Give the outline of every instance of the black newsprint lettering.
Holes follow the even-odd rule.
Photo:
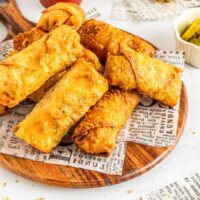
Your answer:
[[[20,145],[19,144],[23,142],[19,140],[21,139],[19,139],[15,137],[11,137],[10,142],[8,146],[9,148],[16,149],[20,149]]]
[[[73,159],[73,163],[77,163],[81,165],[83,164],[83,160],[82,160],[75,158]]]
[[[84,160],[78,160],[78,164],[82,165]]]
[[[197,196],[200,197],[200,184],[196,178],[197,177],[192,176],[191,178],[193,182],[194,183],[191,187]]]
[[[101,164],[103,165],[99,168],[105,170],[105,164]]]
[[[173,118],[173,114],[168,114],[168,118],[171,119],[169,118]]]
[[[94,162],[93,165],[93,167],[97,168],[98,167],[98,163],[96,162]]]
[[[91,165],[91,161],[90,160],[85,162],[85,166],[90,166]]]
[[[183,188],[185,192],[188,196],[190,200],[195,200],[195,198],[194,197],[186,186],[183,186]]]
[[[166,131],[167,134],[172,134],[173,132],[171,129],[170,131]]]
[[[67,148],[69,155],[68,153],[66,157],[66,155],[62,155],[66,152],[65,151],[59,150],[56,152],[51,153],[49,157],[49,160],[53,159],[67,161],[68,163],[70,159],[72,154],[72,150],[68,148],[68,150]]]

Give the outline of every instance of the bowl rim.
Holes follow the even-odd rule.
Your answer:
[[[174,30],[176,38],[182,43],[185,45],[191,46],[191,47],[196,49],[199,50],[200,50],[200,47],[190,42],[186,41],[182,39],[178,30],[178,26],[181,22],[181,20],[183,17],[184,16],[188,14],[189,13],[191,13],[192,15],[193,11],[199,10],[200,13],[200,9],[199,7],[197,8],[190,8],[186,10],[179,16],[174,20],[173,25]]]

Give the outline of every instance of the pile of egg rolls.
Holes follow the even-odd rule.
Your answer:
[[[4,114],[24,100],[28,99],[36,103],[33,109],[14,129],[14,134],[34,147],[42,152],[49,153],[60,143],[62,139],[69,131],[71,127],[75,127],[71,137],[77,147],[87,153],[107,157],[111,155],[114,148],[117,137],[141,99],[140,94],[145,94],[167,105],[172,106],[176,105],[180,96],[182,83],[180,78],[182,71],[178,68],[153,58],[155,51],[155,47],[139,37],[121,30],[103,22],[92,19],[86,21],[85,13],[78,5],[67,3],[58,3],[53,6],[48,8],[44,11],[37,25],[29,31],[20,34],[14,37],[14,49],[4,61],[0,63],[0,76],[2,80],[0,83],[0,114]]]

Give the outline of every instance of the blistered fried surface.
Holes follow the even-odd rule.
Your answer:
[[[132,68],[132,71],[134,74],[136,85],[135,87],[140,93],[145,94],[167,105],[171,106],[175,106],[177,103],[179,99],[181,91],[182,84],[181,75],[182,71],[181,69],[169,64],[165,63],[162,61],[151,58],[141,53],[136,52],[131,49],[130,49],[125,48],[121,50],[131,64]]]
[[[90,107],[94,105],[103,95],[108,89],[108,85],[106,80],[92,67],[84,60],[80,59],[71,68],[54,87],[50,89],[47,93],[28,116],[17,125],[14,131],[16,136],[17,136],[41,151],[48,153],[56,146],[67,133],[69,129],[73,126],[83,117]]]
[[[13,42],[14,48],[15,50],[20,51],[27,47],[35,41],[39,40],[42,36],[46,34],[43,30],[36,28],[32,28],[30,31],[24,32],[17,35],[13,38]]]
[[[46,10],[42,12],[42,15],[37,25],[38,28],[40,28],[45,31],[50,31],[55,28],[63,24],[68,25],[74,29],[77,30],[81,27],[84,22],[86,17],[84,12],[81,7],[76,4],[70,3],[58,3],[54,5],[46,9]]]
[[[83,49],[80,43],[80,39],[78,34],[72,29],[69,26],[63,25],[61,26],[30,45],[25,49],[18,53],[8,57],[5,61],[0,64],[0,75],[1,79],[0,86],[0,104],[9,107],[13,107],[26,98],[30,94],[34,92],[50,78],[59,72],[64,70],[77,60],[77,59],[83,55]]]
[[[131,90],[135,88],[136,88],[136,84],[133,69],[132,71],[132,67],[129,61],[123,54],[119,55],[113,55],[109,53],[107,57],[107,59],[105,69],[105,76],[109,83],[113,86],[117,86],[125,90]]]
[[[76,128],[72,136],[74,142],[79,148],[88,153],[94,154],[102,156],[109,156],[112,152],[112,151],[115,146],[115,142],[118,135],[121,130],[124,126],[127,120],[140,100],[139,94],[135,91],[125,91],[117,89],[112,89],[114,90],[109,91],[98,101],[96,105],[91,108]]]
[[[56,84],[56,82],[58,82],[63,76],[66,72],[66,70],[61,72],[60,72],[54,76],[49,78],[40,88],[33,93],[28,96],[27,98],[32,101],[37,103],[38,102],[39,102],[50,88]]]
[[[13,41],[14,47],[15,50],[20,51],[28,46],[35,41],[40,39],[43,35],[51,31],[59,26],[64,24],[69,26],[75,30],[78,30],[84,22],[85,20],[85,14],[81,7],[75,4],[69,3],[58,3],[43,11],[39,21],[36,27],[33,28],[29,31],[22,33],[21,33],[14,37]]]
[[[66,72],[67,71],[63,71],[50,78],[36,91],[32,94],[28,96],[28,99],[33,101],[34,102],[39,102],[48,90],[59,81]],[[103,71],[102,70],[102,67],[97,57],[94,53],[89,50],[83,48],[83,56],[79,58],[79,60],[77,62],[80,60],[84,61],[88,62],[88,66],[89,65],[95,69],[99,72]]]
[[[84,23],[84,24],[79,30],[80,35],[82,44],[87,48],[91,50],[95,53],[96,53],[99,58],[102,62],[106,62],[107,53],[110,52],[115,54],[118,52],[119,48],[119,44],[123,44],[128,46],[136,51],[141,52],[150,56],[153,56],[155,52],[155,48],[150,44],[142,39],[138,37],[123,31],[110,25],[100,21],[94,20],[89,20]]]

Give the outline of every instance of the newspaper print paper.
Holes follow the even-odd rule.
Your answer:
[[[73,145],[71,141],[63,142],[56,148],[55,148],[51,154],[45,154],[40,152],[21,140],[15,137],[12,132],[13,127],[28,113],[33,109],[34,104],[27,102],[23,102],[6,115],[0,118],[0,152],[3,153],[42,162],[58,164],[63,165],[67,165],[85,169],[93,170],[104,173],[116,175],[121,175],[125,156],[126,144],[124,141],[133,141],[150,145],[159,145],[161,146],[170,145],[175,142],[176,134],[176,127],[178,116],[178,107],[172,109],[164,108],[160,108],[158,103],[150,107],[140,105],[133,114],[130,121],[135,122],[128,124],[126,129],[123,130],[117,142],[116,147],[109,158],[105,158],[89,155],[82,152]],[[163,137],[162,133],[156,135],[151,129],[151,122],[148,117],[150,114],[155,116],[168,114],[173,126],[169,129],[167,137]],[[183,52],[177,51],[157,51],[157,57],[173,62],[178,65],[182,65],[179,63],[184,63],[182,59],[183,55]],[[0,59],[3,60],[11,49],[12,51],[12,40],[0,43]],[[160,122],[159,122],[158,118],[155,118],[157,124],[155,129],[159,128],[162,129]],[[153,142],[146,138],[150,136],[154,138],[157,142]],[[144,118],[149,127],[142,123]],[[167,123],[163,130],[167,131],[168,123]],[[137,137],[136,133],[143,133]],[[169,120],[165,116],[165,121]],[[144,133],[144,127],[146,130]]]
[[[20,157],[37,161],[41,161],[43,162],[63,165],[67,165],[85,169],[93,170],[104,173],[111,174],[120,175],[122,172],[125,153],[125,149],[126,143],[124,142],[118,142],[112,154],[109,158],[104,158],[96,156],[88,155],[82,152],[73,145],[71,141],[63,142],[56,148],[55,148],[51,154],[45,154],[33,148],[29,145],[13,135],[12,130],[16,124],[24,118],[26,114],[30,112],[35,105],[25,102],[19,105],[8,114],[0,118],[0,132],[1,130],[0,139],[0,152],[3,153]]]
[[[176,134],[178,121],[179,111],[179,104],[172,108],[164,105],[163,104],[152,99],[147,96],[143,96],[143,98],[141,102],[134,111],[129,121],[125,127],[121,132],[118,138],[118,141],[131,141],[137,143],[145,144],[151,146],[163,147],[167,146],[174,145],[176,141]],[[158,50],[155,56],[156,58],[164,61],[179,67],[183,69],[184,68],[185,54],[183,51],[171,50]]]
[[[200,173],[195,173],[194,175],[185,177],[185,178],[174,182],[163,187],[159,189],[158,190],[145,195],[137,199],[138,200],[200,200]]]
[[[67,165],[84,169],[92,170],[104,173],[116,175],[121,175],[124,161],[126,146],[126,142],[118,142],[112,154],[109,158],[104,158],[96,156],[88,155],[82,152],[69,140],[67,142],[63,142],[56,148],[55,148],[51,154],[45,154],[33,148],[29,145],[13,135],[12,130],[16,124],[24,118],[26,114],[30,112],[34,106],[34,104],[29,102],[24,101],[9,113],[2,117],[0,117],[0,152],[3,153],[37,161],[41,161],[43,162],[63,165]],[[0,60],[4,60],[6,56],[12,49],[12,40],[11,40],[0,43]]]
[[[93,8],[86,12],[87,18],[88,19],[97,19],[103,21],[105,20],[101,13],[98,11],[96,7]]]
[[[111,17],[117,20],[131,21],[135,21],[160,20],[169,20],[177,16],[182,13],[182,12],[188,8],[196,7],[200,7],[200,0],[175,0],[174,2],[166,3],[159,3],[154,0],[113,0],[112,3],[112,10]]]

